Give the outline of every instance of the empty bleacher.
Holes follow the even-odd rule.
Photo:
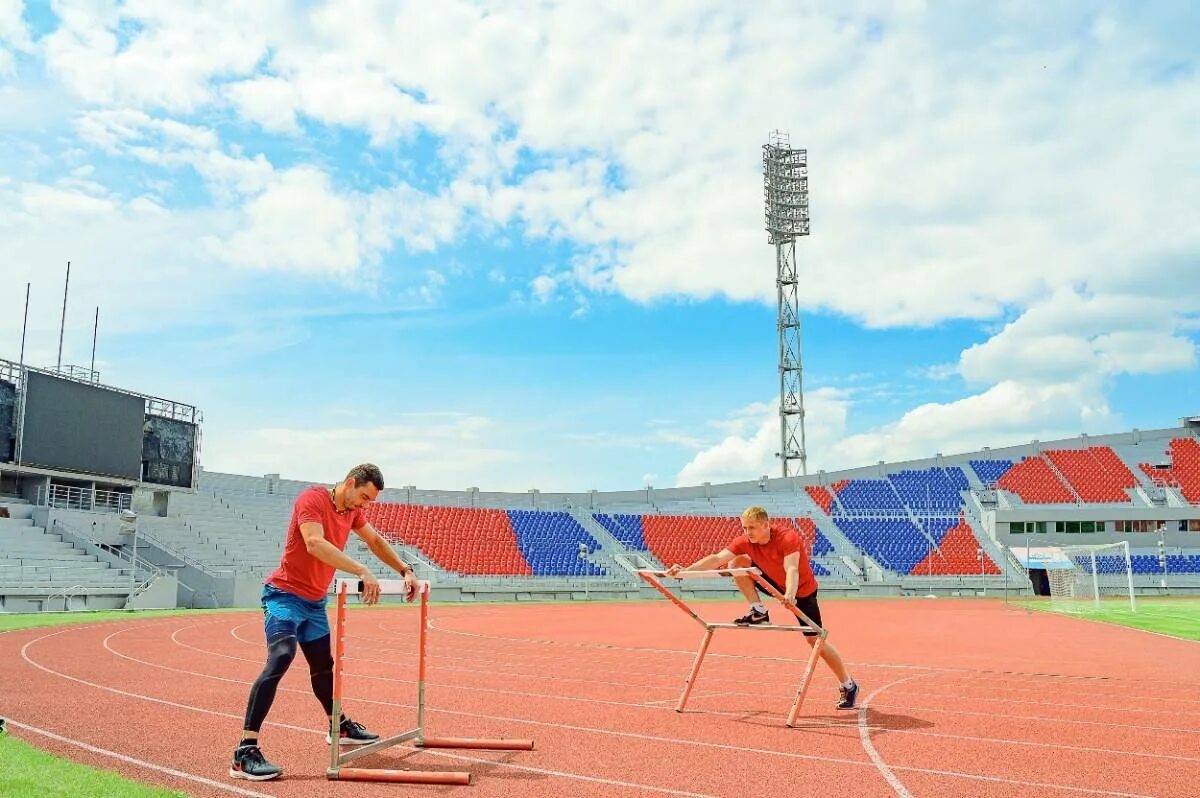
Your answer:
[[[580,556],[581,545],[589,556],[600,550],[600,545],[569,513],[560,511],[545,512],[541,511],[511,510],[507,513],[519,547],[534,576],[604,576],[604,569]]]
[[[956,514],[962,504],[960,482],[952,477],[947,471],[940,468],[930,468],[918,470],[905,470],[888,475],[889,480],[903,503],[916,515],[941,515]],[[965,479],[959,469],[955,468],[963,483]]]
[[[882,566],[899,574],[909,574],[918,563],[923,562],[931,551],[930,540],[908,519],[834,516],[834,524],[848,539],[878,562]]]
[[[840,483],[835,483],[834,489],[839,504],[848,514],[877,513],[881,511],[905,511],[904,504],[888,480],[855,479]]]
[[[1013,466],[1013,461],[1005,459],[970,459],[969,463],[984,487],[995,487],[999,481]]]
[[[632,550],[639,551],[648,551],[644,536],[642,515],[623,513],[592,513],[593,518],[599,523],[622,545]]]
[[[460,507],[411,505],[377,502],[368,506],[367,519],[385,536],[420,548],[438,565],[447,570],[462,574],[502,574],[526,576],[535,573],[523,556],[508,515],[504,510]]]
[[[130,588],[129,573],[66,541],[61,535],[34,524],[31,506],[19,499],[0,501],[9,517],[0,517],[0,596],[38,597],[23,600],[17,609],[37,609],[40,603],[47,609],[79,608],[98,605],[94,602],[101,596],[110,600],[103,606],[121,607]],[[58,596],[58,604],[50,600]]]
[[[810,497],[821,509],[827,515],[831,514],[831,509],[834,503],[834,497],[831,491],[823,486],[810,485],[805,487],[805,490]]]
[[[997,487],[1019,496],[1022,501],[1029,504],[1072,504],[1076,502],[1075,496],[1062,482],[1043,458],[1032,455],[1015,464],[995,483]]]
[[[1191,438],[1173,438],[1169,443],[1166,453],[1170,460],[1169,467],[1159,467],[1146,462],[1139,463],[1139,468],[1153,480],[1155,484],[1166,487],[1177,487],[1186,502],[1193,504],[1200,504],[1200,443]]]
[[[1088,503],[1131,503],[1127,490],[1137,487],[1137,479],[1109,447],[1090,447],[1085,449],[1053,449],[1045,451],[1045,455],[1082,501]]]

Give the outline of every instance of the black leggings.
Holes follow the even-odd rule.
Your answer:
[[[287,671],[295,657],[297,646],[297,639],[293,627],[289,628],[287,624],[279,624],[279,628],[273,628],[267,642],[268,652],[264,668],[252,686],[246,708],[244,730],[255,732],[259,731],[274,701],[279,681]],[[298,645],[309,666],[312,690],[324,709],[326,716],[332,716],[333,684],[333,664],[329,634]]]

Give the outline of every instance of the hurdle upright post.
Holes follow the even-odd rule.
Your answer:
[[[332,714],[330,720],[330,773],[336,772],[341,764],[339,748],[341,706],[342,702],[342,677],[344,654],[345,621],[347,586],[345,582],[339,582],[338,586],[334,624],[334,658]]]

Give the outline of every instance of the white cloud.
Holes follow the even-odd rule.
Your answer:
[[[715,426],[722,428],[728,433],[721,441],[697,453],[681,470],[675,479],[678,486],[753,480],[763,475],[778,476],[781,472],[781,464],[776,454],[780,449],[781,434],[777,403],[755,403],[736,412],[728,419],[715,422]],[[844,436],[850,402],[849,395],[840,389],[822,388],[805,393],[806,439],[810,474],[819,468],[845,467],[833,463],[829,448]]]
[[[0,0],[0,76],[11,71],[15,65],[15,58],[12,51],[29,53],[33,50],[33,44],[28,30],[22,18],[23,4],[22,0]]]
[[[1050,383],[1121,374],[1152,373],[1195,368],[1195,345],[1190,339],[1175,334],[1187,301],[1122,294],[1086,296],[1065,287],[1032,307],[989,340],[965,349],[960,358],[960,372],[970,382],[990,384],[1016,376],[1024,382]]]
[[[1200,229],[1190,222],[1200,199],[1200,178],[1176,165],[1200,160],[1200,137],[1189,109],[1200,103],[1200,84],[1187,80],[1148,82],[1142,65],[1168,58],[1153,39],[1114,17],[1039,10],[1042,35],[1022,38],[1022,11],[931,19],[918,8],[871,4],[850,12],[758,6],[561,6],[493,8],[449,1],[434,10],[370,0],[293,8],[283,3],[194,5],[164,2],[115,8],[61,2],[62,26],[46,39],[47,63],[67,84],[92,103],[173,111],[231,108],[269,130],[298,133],[300,118],[365,132],[379,149],[423,132],[442,138],[440,156],[452,173],[447,218],[475,211],[494,224],[518,220],[531,237],[565,238],[604,254],[588,268],[588,290],[614,290],[641,302],[674,295],[768,301],[773,297],[773,259],[762,230],[760,148],[767,131],[783,126],[811,153],[814,234],[799,245],[807,308],[826,307],[874,326],[924,324],[947,318],[992,318],[1006,307],[1022,307],[1060,285],[1087,280],[1096,291],[1135,275],[1151,284],[1163,255],[1200,246]],[[520,152],[533,157],[538,168],[513,177]],[[1077,37],[1081,24],[1106,45]],[[788,80],[774,79],[778,63],[788,63]],[[1122,207],[1122,224],[1112,224],[1114,203]]]
[[[520,446],[506,446],[496,440],[497,424],[486,417],[455,413],[428,413],[399,415],[394,424],[314,427],[268,427],[245,429],[220,428],[206,435],[205,469],[252,474],[280,472],[282,463],[303,469],[302,473],[284,474],[291,478],[332,481],[341,477],[351,465],[362,462],[378,463],[390,488],[410,484],[426,488],[465,488],[468,478],[487,476],[487,488],[520,490],[529,486],[514,483],[505,485],[506,473],[525,462]]]
[[[86,103],[190,111],[211,103],[217,96],[210,82],[215,78],[252,73],[268,47],[267,31],[278,37],[290,28],[286,4],[274,1],[246,4],[226,0],[197,4],[181,2],[141,3],[124,7],[88,0],[58,0],[54,7],[61,24],[42,41],[48,67]]]
[[[809,473],[873,465],[881,460],[889,462],[980,450],[984,446],[996,447],[1072,436],[1084,432],[1103,432],[1112,430],[1115,420],[1094,380],[1039,385],[1005,380],[982,392],[956,401],[924,404],[905,412],[897,421],[855,434],[844,433],[853,405],[848,394],[824,388],[806,395],[808,459]],[[697,454],[677,476],[678,485],[693,485],[704,481],[723,482],[754,480],[763,474],[776,477],[782,472],[775,454],[779,449],[780,430],[777,404],[755,404],[733,417],[732,428],[738,431]]]
[[[557,286],[557,280],[551,275],[542,274],[534,278],[530,283],[531,292],[536,300],[540,303],[547,303],[553,296]]]
[[[358,269],[363,254],[353,207],[350,201],[333,191],[328,175],[309,167],[298,167],[278,174],[262,193],[247,204],[245,210],[246,224],[225,241],[210,240],[210,249],[226,263],[266,270],[285,270],[308,274],[325,274],[345,277]]]

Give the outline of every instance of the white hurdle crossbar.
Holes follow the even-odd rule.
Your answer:
[[[509,750],[533,750],[533,740],[498,740],[459,738],[432,738],[425,735],[426,640],[427,636],[429,581],[417,582],[420,605],[418,637],[417,724],[415,728],[344,753],[340,751],[339,745],[346,621],[346,603],[349,592],[361,594],[364,583],[357,579],[338,579],[336,583],[337,604],[333,634],[334,646],[334,695],[330,734],[330,764],[326,775],[330,780],[449,785],[470,785],[471,773],[463,771],[426,771],[344,767],[349,763],[361,757],[410,740],[419,748]],[[381,595],[407,595],[408,587],[404,580],[379,580]]]
[[[786,722],[789,728],[794,727],[827,635],[827,631],[816,624],[795,606],[787,603],[784,596],[764,579],[757,568],[734,568],[703,571],[683,571],[673,575],[666,571],[640,570],[636,573],[704,628],[705,632],[689,675],[675,709],[682,713],[690,695],[714,633],[718,629],[732,629],[758,631],[815,632],[815,640]],[[669,591],[661,581],[665,578],[680,579],[730,578],[750,577],[764,591],[793,613],[799,622],[798,626],[777,626],[767,625],[741,626],[730,623],[710,623],[680,598]]]

